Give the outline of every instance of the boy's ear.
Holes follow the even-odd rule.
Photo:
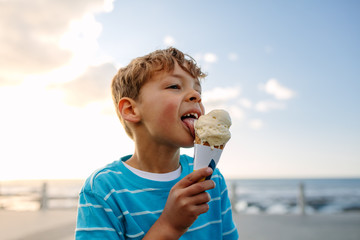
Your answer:
[[[139,122],[141,118],[140,119],[140,114],[138,110],[136,102],[133,99],[125,97],[120,99],[118,107],[121,115],[124,120],[135,123]]]

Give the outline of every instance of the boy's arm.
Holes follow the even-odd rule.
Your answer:
[[[76,240],[85,239],[87,240],[92,239],[124,239],[123,229],[122,229],[118,219],[115,215],[111,208],[102,198],[91,192],[82,192],[80,195],[79,200],[77,220],[75,238]]]
[[[208,211],[209,207],[207,203],[210,201],[210,195],[204,191],[214,188],[215,184],[212,180],[202,181],[200,183],[200,180],[212,174],[212,168],[203,168],[188,175],[177,183],[171,190],[170,192],[163,212],[157,221],[152,226],[143,239],[149,239],[168,240],[179,239],[187,230],[197,218],[199,215]]]

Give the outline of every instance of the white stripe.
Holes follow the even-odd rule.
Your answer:
[[[137,193],[152,191],[155,191],[160,189],[150,188],[148,188],[146,189],[130,190],[126,189],[118,190],[112,189],[104,198],[105,202],[111,195],[111,194],[116,193],[125,193],[125,192],[134,194]]]
[[[151,211],[147,211],[139,212],[131,213],[130,215],[132,216],[136,216],[150,214],[155,214],[160,213],[164,210],[160,209],[162,210]]]
[[[119,171],[107,170],[106,171],[100,172],[96,177],[96,178],[101,175],[104,174],[106,174],[110,172],[113,173],[117,174],[121,174],[123,173]]]
[[[211,178],[216,178],[223,179],[221,175],[217,174],[215,174],[211,176],[213,177]]]
[[[95,227],[91,228],[76,228],[76,231],[109,231],[116,232],[116,230],[112,228],[102,227]]]
[[[163,209],[159,210],[153,211],[146,211],[140,212],[130,213],[127,211],[123,212],[123,215],[118,216],[117,218],[120,219],[124,216],[130,214],[132,216],[137,216],[149,214],[157,214],[163,212]]]
[[[101,205],[96,205],[89,203],[85,204],[79,204],[78,208],[79,207],[91,207],[98,208],[102,208],[107,212],[112,212],[112,209],[108,208],[105,208]]]
[[[94,205],[90,203],[86,203],[88,204],[79,204],[78,208],[79,207],[89,207],[89,206],[97,208],[101,208],[104,206],[98,205]]]
[[[90,177],[90,186],[92,191],[93,189],[93,183],[96,178],[100,175],[104,173],[107,173],[112,172],[118,174],[122,174],[122,172],[118,172],[111,170],[107,170],[102,172],[102,169],[97,169],[99,170],[94,171],[92,175]]]
[[[233,228],[233,229],[227,232],[225,232],[222,234],[223,236],[228,235],[235,231],[236,229],[236,227]]]
[[[115,189],[113,189],[105,196],[104,200],[106,201],[110,196],[114,191],[115,193]]]
[[[90,180],[90,185],[92,192],[93,190],[93,184],[95,172],[91,175]]]
[[[221,200],[221,197],[216,197],[218,198],[212,198],[209,202]]]
[[[120,219],[124,216],[130,213],[128,211],[124,211],[122,215],[121,215],[116,218]]]
[[[230,209],[231,211],[231,205],[230,207],[226,209],[226,210],[221,213],[223,215],[225,215]]]
[[[222,178],[217,174],[213,175],[212,174],[212,178]]]
[[[211,224],[217,224],[222,222],[222,220],[215,220],[217,221],[212,221],[200,226],[193,228],[190,229],[186,232],[189,232],[201,229],[202,228],[206,227]]]
[[[129,235],[131,234],[126,234],[126,236],[131,238],[135,238],[139,236],[144,235],[144,234],[143,230],[142,232],[135,234],[133,234]]]
[[[93,189],[93,187],[94,181],[98,175],[97,174],[101,173],[102,169],[100,169],[102,168],[98,169],[91,174],[90,179],[90,185],[92,191]]]
[[[222,196],[224,193],[225,191],[226,193],[227,189],[226,187],[221,193]]]

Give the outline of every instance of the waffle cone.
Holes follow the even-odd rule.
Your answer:
[[[195,139],[194,143],[197,144],[198,144],[206,146],[210,146],[210,145],[209,143],[205,141],[206,142],[201,141],[201,139],[197,136],[199,135],[195,134]],[[221,145],[219,146],[214,146],[214,148],[222,149],[223,150],[225,146],[226,145]]]

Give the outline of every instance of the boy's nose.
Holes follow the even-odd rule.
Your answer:
[[[201,94],[197,91],[194,90],[189,94],[188,99],[190,101],[201,102]]]

